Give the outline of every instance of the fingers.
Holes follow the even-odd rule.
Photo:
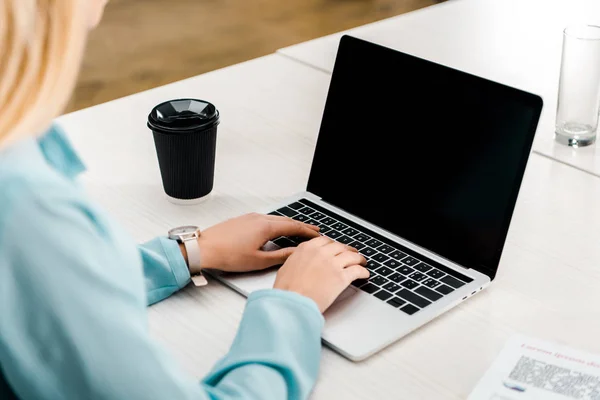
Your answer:
[[[274,239],[279,236],[299,236],[313,238],[320,236],[318,232],[319,228],[315,226],[296,221],[289,218],[282,217],[281,219],[273,220],[268,220],[271,228],[271,235]]]
[[[337,261],[340,267],[343,268],[353,264],[365,264],[366,262],[365,258],[355,249],[323,236],[321,236],[304,243],[305,246],[309,246],[315,248],[321,247],[325,251],[331,256],[336,256],[341,258]],[[261,266],[263,268],[267,268],[274,265],[283,264],[294,252],[298,248],[294,247],[290,247],[288,248],[284,248],[273,251],[260,251],[262,261]]]
[[[264,215],[265,218],[272,221],[287,221],[291,219],[293,220],[292,218],[285,216],[271,215],[268,214]],[[306,224],[310,226],[314,226],[315,225]]]
[[[358,252],[358,250],[343,244],[335,241],[332,239],[325,236],[320,236],[320,235],[316,238],[314,238],[309,241],[303,243],[302,245],[308,247],[315,248],[320,247],[327,255],[332,256],[336,256],[341,253],[347,251]]]
[[[333,240],[325,236],[321,236],[319,235],[318,237],[314,238],[309,241],[303,243],[304,246],[309,247],[322,247],[331,243],[333,243]]]
[[[369,270],[360,265],[355,264],[348,267],[344,269],[344,273],[349,285],[353,281],[360,279],[365,279],[369,278],[370,274]]]
[[[344,251],[335,257],[337,265],[339,265],[342,269],[353,265],[366,265],[366,259],[360,253],[351,251]]]
[[[358,250],[341,243],[334,241],[330,239],[329,243],[325,245],[323,250],[327,251],[328,254],[333,256],[337,256],[344,252],[357,253],[358,253]]]
[[[260,254],[262,263],[261,268],[265,269],[275,265],[283,264],[293,253],[295,250],[294,246],[289,248],[283,248],[278,250],[272,251],[261,251]]]
[[[302,224],[314,230],[318,230],[319,228],[315,225],[303,223],[299,221],[296,221],[291,218],[282,216],[269,215],[265,215],[266,218],[271,221],[277,222],[294,221],[300,224]]]

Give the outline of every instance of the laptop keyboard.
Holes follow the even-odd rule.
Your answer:
[[[284,216],[320,227],[320,233],[337,241],[355,248],[365,256],[370,274],[369,279],[354,281],[352,285],[407,314],[411,315],[439,300],[474,279],[472,279],[422,256],[374,232],[332,212],[306,199],[302,199],[269,214]],[[297,237],[281,237],[272,241],[280,247],[293,247],[308,239]]]

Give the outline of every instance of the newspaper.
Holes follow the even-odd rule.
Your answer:
[[[520,335],[516,335],[510,338],[502,351],[471,393],[467,400],[600,400],[600,356],[587,353],[564,346]]]

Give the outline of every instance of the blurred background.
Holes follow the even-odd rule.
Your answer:
[[[445,0],[191,0],[110,0],[102,23],[91,35],[77,88],[68,108],[68,112],[87,107],[271,53],[280,48],[438,3]]]

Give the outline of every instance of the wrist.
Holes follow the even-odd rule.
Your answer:
[[[207,243],[206,240],[201,237],[197,239],[197,240],[200,251],[201,263],[200,268],[189,265],[189,262],[185,245],[183,243],[179,243],[179,247],[183,257],[189,270],[191,275],[193,275],[201,272],[202,269],[215,269],[216,265],[213,260],[214,256],[213,255],[214,253],[211,248],[210,244]]]
[[[200,236],[197,240],[200,252],[201,262],[201,269],[217,269],[218,264],[216,263],[214,258],[215,256],[215,252],[210,244],[204,236]],[[193,271],[191,267],[190,270],[191,274],[198,273],[201,271]]]

